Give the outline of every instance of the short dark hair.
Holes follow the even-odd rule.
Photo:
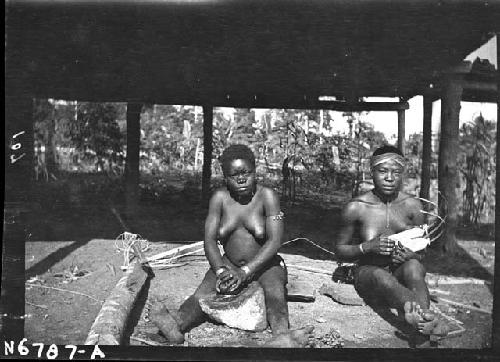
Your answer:
[[[390,145],[385,145],[380,147],[375,150],[372,156],[373,157],[387,153],[395,153],[403,157],[405,157],[404,156],[401,150],[398,148],[394,146]]]
[[[235,144],[226,148],[223,152],[219,159],[224,175],[227,171],[231,162],[237,159],[241,159],[249,161],[255,169],[255,156],[251,149],[247,146],[242,144]]]

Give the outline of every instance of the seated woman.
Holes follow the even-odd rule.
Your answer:
[[[361,297],[372,301],[377,299],[386,305],[399,311],[407,323],[423,334],[438,339],[448,334],[448,326],[430,309],[430,297],[425,278],[426,272],[422,262],[423,255],[402,246],[396,246],[394,241],[389,236],[425,223],[419,200],[401,191],[406,163],[402,152],[395,147],[386,145],[375,150],[371,159],[371,168],[374,188],[350,201],[343,210],[343,225],[336,246],[336,252],[339,258],[350,261],[358,259],[358,265],[354,272],[354,285]],[[362,240],[354,241],[356,231]]]
[[[245,285],[253,280],[258,280],[264,291],[267,310],[267,318],[274,336],[268,345],[274,347],[301,347],[307,344],[309,335],[312,331],[312,327],[289,331],[288,309],[286,299],[286,290],[287,276],[283,261],[277,252],[281,245],[284,226],[278,195],[271,189],[257,184],[255,172],[255,157],[250,149],[243,145],[232,145],[225,149],[221,157],[221,162],[226,186],[215,191],[210,200],[208,213],[205,223],[205,234],[204,249],[211,268],[207,272],[199,287],[180,307],[178,311],[169,312],[161,303],[155,303],[152,307],[150,317],[167,339],[174,343],[183,343],[184,333],[204,321],[206,317],[199,305],[199,300],[217,290],[226,294],[236,293]],[[225,254],[221,256],[217,243],[219,239],[223,245]]]

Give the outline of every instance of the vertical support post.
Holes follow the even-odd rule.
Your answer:
[[[430,172],[431,155],[432,147],[431,143],[432,141],[432,99],[428,96],[423,96],[423,135],[422,158],[421,183],[420,188],[420,197],[429,200],[430,196],[430,181],[431,177]]]
[[[140,141],[140,115],[142,107],[142,104],[134,103],[127,103],[127,141],[126,164],[126,170],[125,174],[126,180],[126,213],[130,216],[136,212],[139,201],[139,163]]]
[[[456,192],[457,185],[459,184],[459,174],[457,164],[457,157],[459,149],[459,117],[463,87],[461,79],[457,76],[450,76],[444,80],[441,110],[441,130],[439,152],[438,177],[438,188],[443,198],[439,203],[440,213],[444,213],[443,202],[446,203],[446,229],[441,239],[441,245],[443,252],[456,252],[457,246],[455,235],[458,222],[458,198]]]
[[[498,244],[498,240],[500,240],[500,179],[500,130],[499,126],[500,120],[500,99],[497,94],[497,119],[496,142],[496,186],[495,209],[495,239],[497,242],[495,246],[495,260],[500,260],[500,247]],[[497,297],[500,295],[500,269],[497,262],[494,272],[494,288],[493,295],[497,296],[493,302],[493,312],[492,341],[492,349],[498,351],[500,348],[500,298]],[[500,32],[496,32],[496,45],[497,59],[500,59]],[[500,83],[499,68],[497,64],[497,89],[500,89]]]
[[[202,181],[202,201],[205,205],[209,202],[210,192],[211,168],[212,164],[213,142],[213,106],[203,105],[203,135],[204,139],[203,144],[203,158]]]
[[[397,147],[404,153],[402,154],[406,154],[405,149],[405,110],[399,110],[397,111],[398,115],[398,136]]]
[[[5,97],[5,183],[5,193],[2,252],[2,281],[0,310],[1,314],[1,340],[14,340],[19,341],[24,337],[25,291],[24,259],[28,228],[26,216],[30,209],[34,168],[33,162],[34,152],[33,129],[33,98],[24,96],[16,96],[11,93]]]

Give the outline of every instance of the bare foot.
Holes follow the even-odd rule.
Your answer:
[[[409,301],[404,303],[404,317],[407,323],[416,328],[418,328],[418,324],[421,320],[420,310],[420,306],[415,302],[411,302]]]
[[[160,331],[166,338],[170,343],[180,344],[184,342],[184,336],[181,332],[177,323],[173,317],[163,303],[156,298],[152,298],[149,302],[149,319],[158,327]]]
[[[296,348],[305,347],[308,345],[314,326],[307,326],[302,328],[293,330],[277,335],[264,345],[263,347],[280,348]]]
[[[423,310],[421,314],[422,318],[417,327],[419,332],[425,335],[433,336],[438,338],[446,336],[449,332],[449,328],[448,324],[444,321],[438,318],[432,311],[428,310]]]
[[[405,319],[409,324],[416,328],[417,331],[424,335],[428,335],[434,338],[440,338],[446,336],[449,332],[449,328],[446,322],[439,319],[433,312],[428,309],[424,310],[415,302],[406,302],[404,305]]]

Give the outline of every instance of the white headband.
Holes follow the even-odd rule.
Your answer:
[[[378,165],[387,161],[394,161],[403,167],[405,167],[406,163],[404,157],[396,153],[390,152],[379,155],[371,157],[371,168],[372,168]]]

